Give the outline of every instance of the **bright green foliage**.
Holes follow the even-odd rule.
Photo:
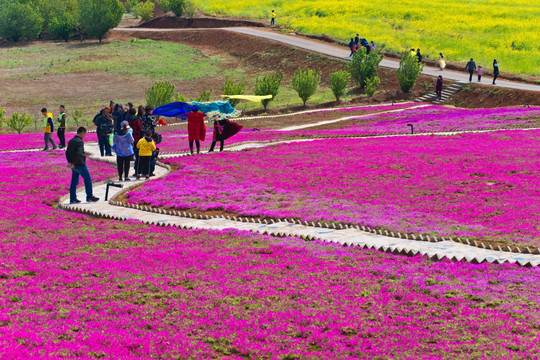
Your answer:
[[[199,97],[195,99],[195,101],[202,102],[207,102],[211,100],[211,96],[213,91],[212,89],[208,90],[203,91]]]
[[[79,109],[78,109],[74,111],[73,110],[72,117],[73,121],[76,125],[78,127],[87,125],[87,120],[85,120],[81,117],[83,117],[83,111]]]
[[[179,17],[183,15],[185,8],[185,0],[170,0],[169,2],[170,10],[174,12],[175,15]]]
[[[274,100],[278,93],[284,76],[282,72],[278,72],[273,74],[262,77],[257,78],[256,81],[254,91],[255,95],[261,96],[268,95],[273,95],[272,99],[266,99],[262,100],[262,104],[265,110],[266,110],[269,103]]]
[[[185,95],[178,93],[175,96],[175,101],[178,102],[187,102],[187,99]]]
[[[197,7],[195,3],[191,0],[185,0],[184,12],[189,19],[192,19],[194,16],[197,10]]]
[[[245,93],[246,83],[245,81],[241,81],[235,82],[235,81],[231,79],[227,79],[222,87],[222,92],[223,90],[224,95],[242,95]],[[229,101],[231,105],[231,106],[235,107],[239,102],[241,100],[235,99],[230,99]]]
[[[5,111],[1,106],[0,109],[0,128],[2,127],[4,122],[5,122],[6,118],[5,120]]]
[[[174,99],[175,89],[175,85],[169,82],[156,82],[152,87],[145,90],[146,104],[155,108],[164,105],[171,103]]]
[[[6,125],[10,128],[17,132],[19,134],[21,134],[24,129],[32,125],[32,117],[27,115],[27,113],[23,113],[21,116],[19,113],[13,113],[12,117],[8,119],[7,120]]]
[[[93,1],[80,0],[81,21],[81,25],[87,34],[93,37],[97,37],[101,43],[104,35],[111,29],[115,27],[120,23],[123,13],[123,7],[118,0],[91,0]]]
[[[375,94],[376,90],[376,87],[380,84],[380,80],[378,76],[375,76],[367,81],[365,88],[365,93],[370,97],[371,97]]]
[[[409,93],[414,86],[417,80],[420,76],[423,69],[423,63],[419,62],[416,56],[410,56],[408,52],[402,53],[399,69],[398,67],[397,71],[397,75],[401,90],[405,93]]]
[[[143,21],[147,21],[153,18],[155,5],[152,1],[148,1],[138,3],[137,5],[134,9],[135,12],[136,10],[137,15],[141,17]]]
[[[126,0],[126,1],[124,5],[126,12],[130,13],[134,13],[133,12],[135,8],[139,3],[139,1],[137,0]]]
[[[321,74],[320,71],[316,71],[309,69],[299,68],[294,72],[292,80],[292,88],[296,91],[303,102],[304,107],[308,99],[315,94],[320,82],[320,78]]]
[[[22,39],[26,39],[28,40],[36,38],[41,34],[44,21],[37,9],[29,4],[25,4],[14,1],[2,1],[0,4],[0,36],[11,41],[16,42]]]
[[[158,0],[157,3],[159,7],[162,11],[166,13],[170,11],[170,0]]]
[[[330,86],[333,93],[338,102],[346,92],[347,85],[349,84],[351,78],[351,74],[347,71],[339,70],[332,73],[330,77],[331,82]]]
[[[377,69],[384,56],[380,54],[375,51],[371,51],[368,55],[365,48],[361,48],[354,54],[352,60],[348,65],[348,69],[352,77],[361,88],[364,88],[369,80],[370,80],[377,75]]]

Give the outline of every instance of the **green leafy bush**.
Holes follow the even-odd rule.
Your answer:
[[[178,102],[187,102],[187,99],[185,95],[178,93],[175,96],[175,101]]]
[[[155,5],[153,2],[146,0],[148,1],[138,3],[137,5],[134,9],[136,12],[138,16],[140,16],[143,21],[147,21],[153,18]]]
[[[292,86],[302,100],[304,107],[308,99],[314,95],[319,85],[321,73],[318,70],[317,72],[311,69],[298,68],[294,73],[292,80]]]
[[[68,13],[59,14],[52,19],[49,25],[49,33],[56,38],[65,40],[66,42],[72,37],[77,25],[77,21],[74,16]]]
[[[278,93],[284,76],[282,72],[278,72],[271,75],[260,77],[256,79],[255,87],[254,91],[257,96],[273,95],[272,99],[266,99],[262,100],[262,104],[265,110],[266,110],[269,103],[274,100]]]
[[[377,69],[384,56],[380,54],[375,51],[371,51],[368,55],[365,48],[361,48],[354,54],[352,60],[348,65],[348,69],[352,77],[355,81],[361,88],[365,88],[368,81],[374,78],[377,74]]]
[[[398,67],[397,71],[397,75],[399,83],[401,90],[405,93],[409,93],[414,86],[417,80],[420,76],[424,65],[418,61],[416,56],[410,56],[408,52],[402,53],[399,69]]]
[[[126,0],[125,4],[124,5],[126,12],[131,13],[132,13],[134,9],[139,3],[139,1],[137,0]]]
[[[208,90],[203,91],[199,97],[195,99],[195,101],[202,102],[207,102],[211,100],[211,96],[213,91],[212,89]]]
[[[17,134],[21,134],[24,129],[32,125],[32,117],[27,115],[27,113],[23,113],[22,115],[18,113],[13,113],[12,117],[8,119],[7,118],[6,124],[7,126],[17,132]]]
[[[351,78],[351,74],[347,71],[339,70],[332,73],[330,77],[331,83],[331,89],[337,101],[338,101],[345,95],[347,86],[349,83]]]
[[[6,118],[5,120],[5,111],[1,106],[0,109],[0,128],[2,127],[4,122],[5,122]]]
[[[194,16],[197,10],[197,7],[195,3],[191,0],[185,0],[184,11],[184,12],[189,19],[192,19]]]
[[[25,4],[14,1],[7,1],[3,2],[0,2],[0,36],[11,41],[16,42],[22,39],[30,40],[38,37],[41,33],[43,29],[43,25],[44,21],[37,9],[29,4]]]
[[[380,80],[378,76],[375,76],[367,81],[365,88],[365,93],[370,97],[371,97],[375,94],[376,90],[376,87],[380,84]]]
[[[78,129],[79,126],[86,126],[88,122],[88,121],[82,118],[83,116],[83,111],[79,109],[73,111],[72,115],[73,121]]]
[[[223,90],[224,95],[243,95],[245,91],[246,83],[245,81],[241,81],[235,82],[235,81],[231,79],[227,79],[222,87],[222,92]],[[239,102],[241,100],[235,99],[230,99],[229,101],[231,105],[231,106],[235,107]]]
[[[94,0],[90,1],[81,1],[80,6],[81,20],[80,18],[81,25],[85,32],[90,36],[99,38],[100,43],[104,35],[111,29],[115,27],[120,23],[123,13],[123,8],[118,0]]]
[[[158,3],[159,8],[164,12],[166,13],[170,11],[171,10],[170,5],[170,0],[159,0]]]
[[[152,87],[145,90],[146,104],[155,108],[164,105],[171,103],[174,99],[175,89],[175,85],[169,82],[156,82]]]
[[[183,15],[185,7],[185,0],[170,0],[169,2],[170,10],[174,12],[175,15],[179,17]]]

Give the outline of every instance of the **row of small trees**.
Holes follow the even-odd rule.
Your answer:
[[[194,16],[197,9],[196,5],[190,0],[157,0],[154,2],[150,0],[141,1],[139,0],[127,0],[125,3],[125,8],[126,12],[131,13],[137,18],[140,17],[145,21],[152,19],[156,4],[165,13],[172,11],[177,16],[187,15],[188,19]]]

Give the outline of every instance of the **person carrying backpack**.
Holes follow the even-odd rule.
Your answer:
[[[101,156],[112,156],[111,147],[109,139],[110,136],[113,132],[113,122],[107,107],[101,111],[101,115],[94,119],[94,123],[96,126],[96,131],[97,131],[99,147]]]

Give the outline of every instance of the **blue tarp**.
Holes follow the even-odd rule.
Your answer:
[[[183,102],[175,102],[170,104],[169,104],[156,108],[153,112],[154,115],[159,115],[172,118],[180,118],[186,121],[187,117],[187,114],[197,109],[197,108],[187,103]]]
[[[232,107],[228,101],[224,101],[208,102],[202,103],[194,101],[190,103],[202,112],[206,114],[213,113],[218,113],[226,115],[233,114],[239,112],[233,107]]]

